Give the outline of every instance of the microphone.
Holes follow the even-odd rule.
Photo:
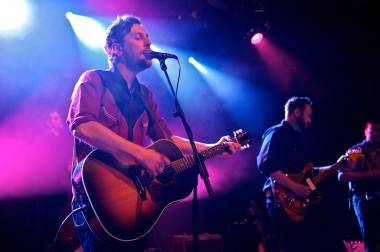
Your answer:
[[[176,55],[168,53],[158,52],[152,51],[148,51],[144,53],[144,54],[147,59],[152,59],[165,60],[169,58],[176,59],[178,60],[178,57]]]

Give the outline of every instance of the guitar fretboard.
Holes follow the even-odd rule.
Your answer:
[[[344,159],[340,161],[333,165],[328,169],[319,173],[317,176],[315,176],[313,180],[315,184],[318,184],[334,173],[336,172],[345,166],[346,162],[346,160]]]
[[[173,170],[174,168],[175,173],[180,173],[188,169],[192,168],[195,164],[195,160],[193,155],[188,155],[171,163],[170,166]],[[223,153],[227,151],[227,147],[223,144],[220,144],[200,152],[201,155],[205,160],[211,158],[215,156]]]

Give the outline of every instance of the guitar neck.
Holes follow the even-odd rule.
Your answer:
[[[189,155],[175,161],[170,164],[171,168],[173,168],[176,173],[179,173],[191,168],[194,167],[195,163],[194,155]],[[203,151],[199,153],[205,160],[221,154],[227,151],[227,147],[223,144],[219,144],[219,145],[214,146]]]
[[[344,167],[346,162],[344,159],[340,161],[331,166],[329,169],[320,172],[320,173],[314,177],[313,182],[316,184],[318,184],[325,180],[328,177],[336,172],[340,169]]]
[[[224,144],[220,144],[215,146],[214,146],[205,150],[201,152],[200,153],[204,159],[208,159],[221,154],[227,151],[228,149]]]

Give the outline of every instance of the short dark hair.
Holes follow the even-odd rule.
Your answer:
[[[370,118],[372,119],[367,120],[365,125],[365,129],[364,127],[365,131],[370,125],[380,125],[380,119],[374,118]]]
[[[124,36],[130,32],[131,28],[134,24],[141,24],[141,23],[140,19],[134,16],[126,15],[122,15],[124,16],[117,16],[117,17],[108,27],[106,33],[106,43],[104,47],[105,50],[109,57],[109,50],[111,47],[113,43],[118,43],[122,45]]]
[[[287,101],[284,107],[286,116],[287,115],[289,115],[292,113],[298,108],[302,110],[304,109],[306,105],[312,106],[312,102],[310,98],[308,97],[300,97],[294,96],[287,100]]]

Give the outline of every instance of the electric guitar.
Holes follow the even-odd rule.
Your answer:
[[[74,171],[72,182],[74,187],[79,189],[87,207],[84,212],[88,224],[93,234],[100,240],[123,242],[129,242],[137,240],[146,235],[153,227],[164,210],[170,205],[190,195],[193,188],[195,160],[192,155],[184,156],[179,148],[172,142],[168,140],[160,140],[147,147],[166,156],[171,162],[161,173],[154,177],[149,174],[142,166],[136,164],[134,160],[125,158],[123,160],[111,154],[98,150],[94,150],[82,161],[78,165]],[[222,143],[200,152],[202,158],[207,159],[229,151],[227,144]],[[234,132],[230,139],[239,143],[245,148],[249,148],[250,138],[246,132],[240,130]]]
[[[278,202],[290,220],[294,222],[301,222],[305,217],[306,211],[311,204],[315,204],[321,201],[322,197],[317,189],[317,185],[324,181],[325,179],[339,170],[344,168],[348,160],[356,161],[364,155],[360,149],[355,149],[347,153],[345,157],[334,164],[328,169],[321,172],[315,176],[313,176],[313,167],[312,163],[308,163],[305,167],[302,172],[293,174],[287,174],[285,175],[295,182],[307,185],[311,190],[310,196],[306,198],[302,198],[294,194],[291,190],[273,180],[272,186],[266,190],[267,195],[273,195],[274,199]]]

